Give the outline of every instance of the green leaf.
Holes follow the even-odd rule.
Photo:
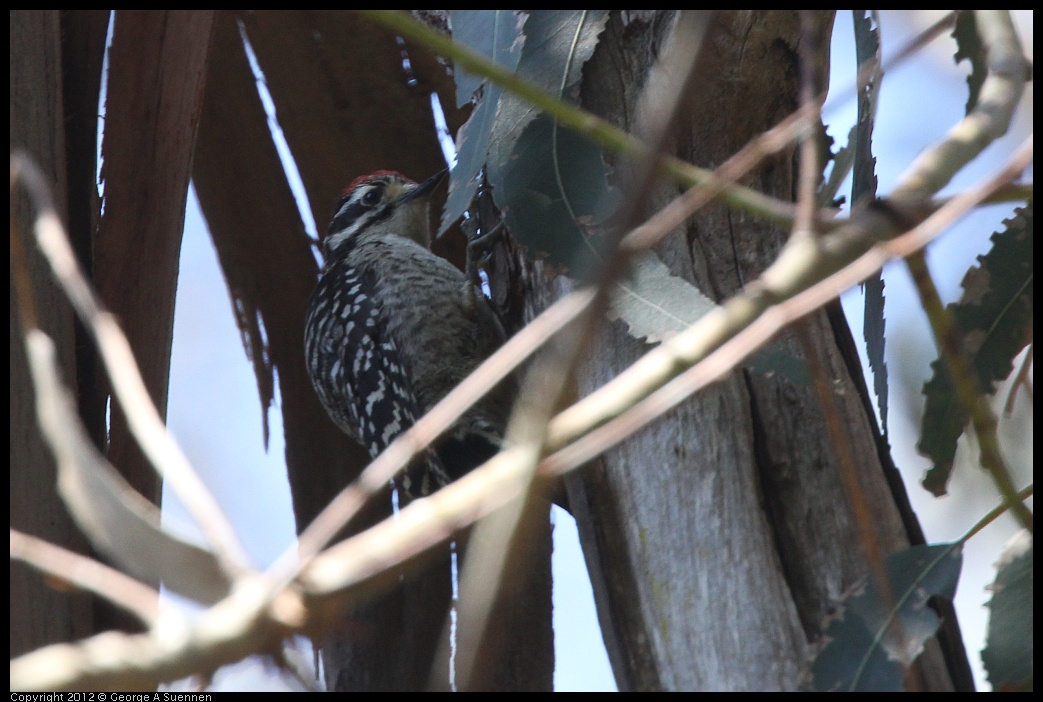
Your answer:
[[[620,319],[626,323],[632,336],[653,343],[658,342],[688,327],[717,306],[696,287],[682,278],[671,275],[668,268],[654,253],[646,252],[635,258],[627,279],[617,284],[613,293],[610,319]]]
[[[462,44],[514,70],[521,56],[520,50],[524,39],[521,32],[521,18],[513,10],[450,10],[450,24],[454,41]],[[455,74],[458,107],[468,102],[484,81],[483,77],[471,74],[464,70],[457,70]]]
[[[947,307],[960,333],[980,389],[989,394],[995,393],[995,383],[1009,376],[1013,368],[1013,360],[1028,343],[1032,332],[1033,294],[1033,231],[1032,200],[1025,207],[1015,210],[1015,216],[1005,221],[1005,228],[991,237],[992,249],[978,258],[980,265],[969,270],[963,281],[964,293],[960,301]],[[936,495],[945,494],[958,440],[968,421],[968,414],[959,401],[942,358],[931,363],[935,373],[923,387],[926,398],[918,451],[934,462],[923,481],[924,487]]]
[[[997,576],[990,588],[994,595],[988,605],[990,614],[985,648],[982,652],[982,661],[994,691],[1033,691],[1033,547],[1031,534],[1023,529],[1006,546],[997,565]]]
[[[694,285],[680,277],[672,275],[666,265],[653,252],[644,252],[635,258],[625,280],[617,284],[613,293],[609,319],[619,319],[627,324],[629,335],[649,343],[657,343],[687,328],[718,306]],[[781,375],[800,385],[809,385],[810,375],[806,363],[778,345],[773,345],[756,352],[745,366],[751,370],[767,375]]]
[[[984,49],[977,31],[975,17],[973,11],[965,10],[958,12],[956,21],[952,35],[957,43],[957,50],[953,58],[958,65],[962,60],[969,60],[971,65],[971,72],[967,79],[969,90],[969,95],[966,107],[967,115],[976,107],[981,88],[987,75],[987,69]]]
[[[528,246],[531,254],[546,253],[552,262],[569,267],[575,275],[583,270],[597,247],[590,241],[586,228],[601,215],[610,199],[606,170],[599,145],[558,125],[524,100],[506,93],[500,102],[489,148],[487,172],[495,204],[507,213],[507,223],[518,240]],[[517,72],[547,91],[567,101],[578,103],[583,64],[591,57],[609,16],[606,10],[563,11],[532,10],[524,26],[525,42]],[[521,208],[533,207],[533,212],[520,214]]]
[[[478,185],[478,175],[486,160],[495,118],[503,89],[486,81],[480,100],[471,116],[459,131],[457,139],[457,162],[450,175],[449,194],[443,213],[439,234],[444,233],[463,213],[471,203]],[[504,10],[453,10],[450,15],[453,39],[495,60],[511,70],[516,68],[521,57],[521,46],[524,40],[519,25],[519,18],[514,11]],[[471,98],[483,82],[481,78],[473,76],[462,70],[457,70],[455,74],[458,102],[462,104]]]
[[[826,164],[831,156],[833,165],[828,178],[819,189],[819,203],[823,206],[834,206],[840,188],[848,174],[854,170],[851,204],[855,204],[862,195],[875,196],[877,184],[874,171],[875,161],[870,148],[882,76],[878,11],[852,10],[855,41],[857,72],[855,78],[858,88],[858,118],[849,131],[845,145],[837,150],[834,156],[829,150],[832,140],[827,143],[822,163]]]
[[[593,53],[598,37],[603,30],[608,18],[608,10],[563,11],[559,10],[532,10],[524,26],[525,41],[518,64],[518,73],[548,92],[568,102],[578,104],[583,66]],[[490,172],[502,170],[516,152],[516,145],[525,129],[540,113],[538,109],[524,100],[509,93],[503,97],[497,117],[489,155]]]
[[[879,20],[875,11],[855,10],[853,16],[858,72],[857,122],[853,132],[854,154],[851,204],[865,203],[875,199],[877,191],[876,160],[872,152],[872,141],[879,88],[882,76],[879,28]],[[865,303],[863,321],[863,333],[867,348],[867,356],[873,380],[873,388],[877,399],[882,434],[887,438],[888,390],[888,378],[885,357],[885,300],[883,275],[878,271],[864,282]]]
[[[504,213],[507,225],[532,257],[546,256],[552,263],[565,265],[575,274],[582,274],[593,258],[599,257],[598,241],[586,233],[586,228],[602,218],[609,193],[600,148],[587,138],[557,124],[550,118],[542,115],[529,124],[516,145],[516,154],[496,176],[490,164],[489,177],[494,184],[493,195],[498,206]]]
[[[960,543],[915,546],[886,557],[885,566],[889,596],[882,596],[872,578],[864,578],[842,599],[837,616],[825,626],[824,645],[811,664],[811,688],[816,691],[902,691],[905,671],[922,652],[924,644],[938,630],[939,618],[927,604],[932,595],[952,600],[962,565],[962,547]]]
[[[440,228],[438,234],[440,236],[459,219],[470,205],[478,188],[478,176],[484,165],[496,106],[495,100],[483,99],[479,101],[466,123],[461,126],[457,134],[457,161],[450,174],[449,189],[447,200],[443,210]]]

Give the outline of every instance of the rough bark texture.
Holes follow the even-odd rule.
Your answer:
[[[715,690],[793,690],[825,617],[846,588],[867,572],[867,561],[841,476],[840,454],[825,426],[826,415],[811,386],[800,386],[777,374],[770,378],[744,369],[699,394],[568,482],[569,497],[579,524],[609,651],[620,689]],[[699,75],[674,140],[677,155],[711,169],[798,106],[797,13],[735,11],[716,14],[699,66]],[[718,301],[735,293],[774,260],[787,233],[720,205],[703,209],[658,250],[670,268]],[[825,311],[807,319],[808,350],[826,373],[860,484],[859,507],[867,514],[883,553],[908,546],[909,537],[876,450],[872,420],[836,343]],[[637,121],[640,91],[673,26],[671,12],[616,12],[584,76],[583,105],[628,129]],[[616,325],[606,331],[580,379],[581,394],[600,386],[648,349]],[[749,176],[748,185],[782,199],[794,199],[796,171],[793,153],[783,153]],[[950,689],[944,661],[929,651],[916,683],[931,689]],[[824,12],[814,20],[817,51],[828,51],[832,15]],[[678,194],[674,185],[662,184],[647,206],[649,213]],[[794,335],[787,334],[777,343],[797,357],[806,354]]]

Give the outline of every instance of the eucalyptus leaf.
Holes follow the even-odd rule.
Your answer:
[[[993,395],[996,382],[1009,376],[1013,369],[1013,360],[1031,340],[1033,320],[1033,206],[1030,200],[1026,207],[1017,209],[1014,217],[1004,221],[1005,229],[991,236],[992,248],[978,259],[980,265],[969,270],[963,281],[964,292],[960,300],[947,307],[960,334],[981,391]],[[918,451],[932,460],[932,465],[922,484],[935,495],[945,494],[958,442],[969,419],[967,411],[960,402],[943,359],[938,357],[931,365],[934,373],[924,387],[925,402]]]
[[[653,343],[658,342],[688,327],[717,306],[695,286],[682,278],[671,275],[669,269],[654,253],[644,252],[635,258],[627,278],[616,285],[612,297],[610,318],[619,319],[626,323],[632,336]]]
[[[611,198],[599,147],[587,138],[559,125],[548,116],[540,116],[528,125],[517,144],[515,156],[501,169],[489,166],[489,177],[494,186],[493,195],[515,237],[527,248],[530,255],[566,267],[573,275],[580,276],[600,256],[599,241],[592,233],[594,225],[606,215],[605,209]]]
[[[989,612],[986,646],[982,653],[982,661],[994,691],[1031,691],[1033,684],[1033,536],[1023,529],[1006,545],[997,565],[997,576],[990,588],[993,594],[988,606]]]
[[[439,235],[443,233],[459,219],[470,204],[478,187],[478,176],[486,161],[496,115],[503,90],[498,86],[463,70],[457,70],[455,74],[458,102],[462,105],[482,90],[476,106],[469,119],[460,129],[457,136],[457,161],[450,175],[449,194],[442,216]],[[502,64],[510,70],[515,70],[521,57],[521,49],[524,39],[519,26],[520,18],[513,10],[454,10],[449,13],[454,40]]]
[[[864,578],[852,588],[839,604],[839,612],[826,624],[822,648],[811,664],[811,688],[816,691],[902,691],[905,672],[921,653],[925,643],[937,630],[940,622],[936,613],[929,606],[930,597],[936,596],[952,600],[962,565],[962,548],[959,543],[915,546],[891,555],[884,559],[888,593],[882,595],[871,577]]]

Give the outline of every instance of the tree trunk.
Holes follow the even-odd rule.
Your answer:
[[[620,690],[793,690],[828,614],[845,590],[869,570],[852,506],[842,484],[841,452],[856,456],[861,502],[884,554],[910,545],[901,510],[906,497],[878,457],[874,421],[863,400],[864,384],[850,374],[825,311],[803,321],[803,345],[791,330],[775,343],[825,373],[837,410],[822,408],[812,386],[743,369],[695,396],[567,481],[569,500],[578,522],[608,649]],[[702,167],[713,168],[798,107],[798,15],[790,11],[717,12],[700,59],[690,98],[675,134],[673,153]],[[703,209],[658,248],[670,269],[720,302],[757,277],[775,258],[788,233],[716,204]],[[625,11],[614,15],[584,75],[583,106],[629,130],[636,124],[639,94],[674,25],[672,12]],[[648,350],[616,324],[607,329],[579,380],[581,396],[600,386]],[[744,183],[780,199],[795,199],[796,162],[792,151],[766,161]],[[932,644],[919,666],[914,686],[935,690],[952,688],[945,664]],[[813,36],[818,66],[827,66],[832,13],[815,14]],[[676,186],[663,182],[647,205],[648,214],[678,195]],[[825,423],[834,410],[847,446],[835,446]]]

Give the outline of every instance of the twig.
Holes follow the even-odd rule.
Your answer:
[[[113,387],[113,394],[124,410],[128,425],[150,463],[161,477],[170,483],[215,550],[223,567],[233,576],[250,570],[249,560],[230,522],[167,430],[146,389],[130,346],[112,315],[104,310],[94,296],[69,243],[42,175],[29,157],[20,151],[11,154],[11,183],[22,183],[38,211],[33,228],[37,243],[85,327],[93,334]]]
[[[978,102],[972,112],[954,126],[945,137],[921,153],[899,179],[899,185],[891,195],[895,201],[919,202],[936,194],[968,163],[979,155],[993,141],[1006,133],[1025,86],[1028,75],[1028,64],[1022,52],[1008,11],[975,10],[978,29],[986,56],[987,74],[980,91]]]
[[[156,625],[158,610],[159,592],[132,578],[98,561],[11,528],[10,533],[10,552],[12,560],[19,560],[47,575],[64,581],[78,588],[95,594],[134,615],[148,627]]]
[[[966,532],[957,542],[964,543],[981,531],[1009,509],[1009,504],[1004,503],[991,510]],[[1034,489],[1032,483],[1018,492],[1016,496],[1019,502],[1023,502],[1033,495]]]
[[[1004,409],[1005,414],[1012,414],[1014,410],[1014,405],[1016,398],[1018,388],[1023,387],[1030,402],[1033,398],[1032,385],[1028,377],[1028,371],[1033,366],[1034,346],[1030,343],[1012,383]]]
[[[1032,160],[1032,137],[1020,146],[1005,167],[970,190],[953,198],[913,229],[898,237],[881,231],[881,242],[836,272],[820,280],[794,296],[780,300],[755,315],[756,301],[738,297],[702,318],[699,322],[651,351],[603,387],[558,415],[551,423],[551,445],[563,447],[544,461],[540,468],[548,477],[565,473],[595,457],[711,383],[722,378],[786,326],[814,311],[879,269],[890,260],[904,257],[922,248],[965,213],[980,204],[989,194],[1020,174]],[[872,230],[895,226],[891,219],[866,213],[846,226]]]

